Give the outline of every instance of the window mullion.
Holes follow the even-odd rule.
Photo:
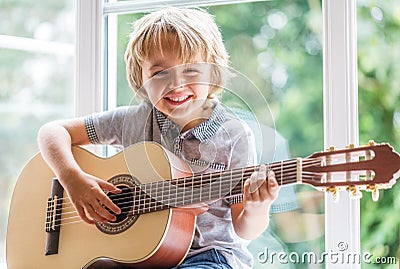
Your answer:
[[[94,112],[102,111],[102,74],[102,36],[103,26],[102,1],[94,0],[86,0],[84,1],[76,0],[77,15],[76,18],[77,22],[76,35],[76,53],[75,74],[76,78],[75,83],[75,112],[76,116],[82,116]]]
[[[358,145],[358,92],[357,69],[357,35],[356,12],[356,0],[338,0],[334,1],[323,0],[324,49],[324,141],[326,147],[333,145],[338,148],[351,144]],[[339,199],[336,203],[330,193],[326,194],[325,200],[326,220],[325,228],[326,232],[325,241],[326,252],[332,251],[336,253],[360,253],[360,223],[359,200],[350,198],[346,191],[339,191]],[[349,263],[326,259],[326,268],[344,269],[361,267],[355,262]]]

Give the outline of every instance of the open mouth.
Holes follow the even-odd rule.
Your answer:
[[[191,95],[183,95],[181,96],[170,96],[164,97],[164,100],[168,102],[170,104],[177,106],[181,105],[191,100],[193,96]]]

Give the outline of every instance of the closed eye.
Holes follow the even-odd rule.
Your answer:
[[[160,78],[167,76],[169,73],[167,70],[159,70],[161,71],[157,71],[152,74],[151,77]]]
[[[186,75],[191,76],[195,76],[201,73],[199,70],[192,68],[187,68],[183,70],[183,73]]]

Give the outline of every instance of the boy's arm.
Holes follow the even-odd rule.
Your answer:
[[[120,210],[108,197],[103,191],[109,191],[116,193],[120,191],[113,185],[103,180],[97,178],[82,171],[73,156],[71,149],[71,145],[83,145],[91,143],[87,135],[83,118],[70,119],[72,120],[57,121],[45,124],[40,129],[38,135],[38,140],[39,148],[43,157],[46,162],[54,172],[65,189],[71,201],[74,205],[79,215],[85,222],[93,224],[96,221],[110,221],[115,220],[115,216],[108,212],[107,208],[119,215]]]
[[[269,212],[271,205],[278,195],[279,190],[279,186],[272,171],[268,172],[268,177],[266,177],[266,170],[265,166],[261,166],[262,171],[253,174],[250,178],[246,180],[244,185],[243,202],[231,205],[231,212],[233,224],[235,231],[240,238],[251,240],[256,238],[269,226]]]

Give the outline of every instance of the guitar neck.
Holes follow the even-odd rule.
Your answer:
[[[253,172],[258,172],[260,165],[248,167],[202,174],[195,174],[189,177],[178,178],[166,181],[164,180],[137,185],[134,191],[134,205],[133,207],[134,213],[140,214],[167,209],[173,207],[179,207],[211,201],[219,199],[242,195],[245,180],[249,178]],[[273,170],[279,185],[286,185],[301,182],[303,165],[301,158],[277,162],[266,165],[268,170]]]

